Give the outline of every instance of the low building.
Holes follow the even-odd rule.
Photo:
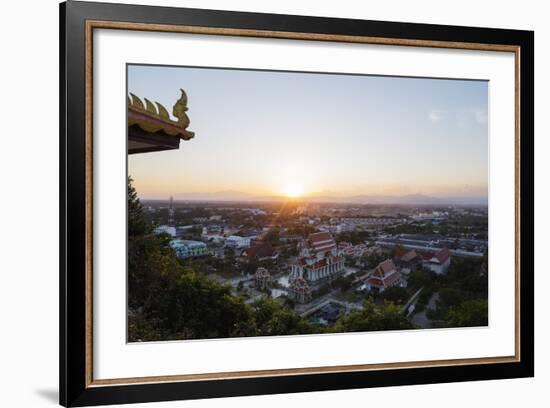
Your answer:
[[[378,245],[374,245],[369,247],[365,246],[365,247],[363,250],[362,256],[379,255],[383,253],[382,248]]]
[[[444,248],[436,252],[427,256],[423,261],[423,265],[431,270],[437,274],[442,274],[446,273],[450,265],[451,261],[451,257],[450,252],[448,248]]]
[[[371,290],[375,290],[380,293],[389,287],[394,286],[401,284],[401,274],[397,269],[393,261],[388,259],[379,264],[375,269],[373,273],[367,278],[366,285],[367,289]]]
[[[171,237],[175,237],[176,235],[176,227],[167,225],[160,225],[154,229],[154,232],[157,234],[165,233],[171,236]]]
[[[299,235],[285,234],[281,234],[279,238],[282,243],[297,242],[302,240],[302,237]]]
[[[251,239],[250,237],[245,237],[234,235],[227,237],[225,241],[225,246],[229,248],[236,249],[241,249],[250,247]]]
[[[354,257],[356,257],[358,258],[364,255],[368,250],[369,249],[366,244],[358,244],[354,246]]]
[[[297,301],[299,303],[307,303],[312,300],[312,296],[311,289],[305,279],[300,277],[297,277],[291,281],[289,286],[288,293],[288,297],[293,300]]]
[[[256,259],[260,261],[271,260],[276,260],[280,254],[268,243],[261,242],[254,244],[249,248],[248,248],[243,251],[243,255],[251,259]]]
[[[414,250],[408,250],[404,249],[401,252],[396,254],[394,260],[397,266],[401,268],[401,273],[406,275],[415,270],[422,264],[422,257]]]
[[[177,226],[176,229],[176,238],[180,238],[193,233],[195,231],[199,231],[200,233],[200,227],[197,227],[193,225],[188,225],[184,226]]]
[[[254,277],[255,284],[257,289],[262,290],[266,290],[270,288],[272,283],[272,279],[270,274],[268,270],[265,268],[261,267],[256,270]]]
[[[338,254],[342,256],[350,256],[348,257],[358,258],[362,256],[368,248],[367,245],[363,244],[352,245],[351,243],[347,242],[340,242],[338,245]]]
[[[246,211],[255,216],[261,215],[265,215],[267,214],[266,211],[262,210],[258,208],[244,208],[246,209],[242,209],[242,211]]]
[[[354,256],[354,245],[348,242],[340,242],[338,245],[338,254],[342,256]]]
[[[211,225],[209,226],[204,226],[202,229],[201,237],[204,241],[220,243],[224,241],[225,239],[223,235],[223,228],[218,225]]]
[[[210,254],[215,258],[220,259],[224,259],[225,257],[225,250],[223,247],[215,246],[214,246],[209,248]]]
[[[176,239],[171,241],[170,242],[170,247],[174,249],[178,258],[183,259],[204,256],[209,254],[206,244],[202,242],[189,240]]]
[[[345,225],[346,230],[353,230],[356,228],[366,228],[374,226],[385,226],[404,223],[407,219],[399,218],[394,218],[372,217],[365,217],[361,218],[341,218],[341,224]]]

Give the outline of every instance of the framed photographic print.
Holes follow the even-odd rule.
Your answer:
[[[66,406],[78,406],[522,377],[534,376],[533,296],[534,148],[533,142],[534,34],[524,31],[95,3],[71,1],[61,4],[61,102],[60,403]]]

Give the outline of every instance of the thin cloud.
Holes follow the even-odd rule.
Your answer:
[[[442,114],[443,112],[439,110],[431,110],[428,115],[429,120],[433,122],[439,122],[442,118]]]
[[[459,125],[463,127],[473,123],[480,125],[486,125],[488,120],[487,110],[481,109],[468,109],[448,110],[450,111],[442,110],[438,110],[434,109],[428,112],[428,119],[433,123],[440,122],[446,120],[452,120],[457,121]]]

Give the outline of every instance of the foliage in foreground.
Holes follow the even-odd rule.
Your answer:
[[[317,333],[409,329],[411,325],[400,311],[400,307],[388,302],[377,306],[372,300],[366,301],[364,310],[353,312],[341,318],[333,328],[326,328],[312,323],[294,312],[292,308],[266,296],[248,305],[241,296],[234,295],[230,286],[222,284],[208,277],[198,263],[192,267],[179,262],[168,244],[169,236],[154,234],[151,222],[145,215],[136,193],[129,178],[128,185],[128,336],[129,342],[236,337],[308,334]],[[348,283],[342,280],[341,285]]]
[[[335,332],[352,332],[411,329],[413,327],[406,317],[401,311],[401,307],[390,302],[385,301],[382,305],[376,305],[373,299],[369,298],[364,304],[363,309],[354,311],[343,317],[338,320],[332,331]]]
[[[320,331],[288,308],[268,297],[247,305],[242,297],[233,295],[230,286],[221,284],[209,278],[203,273],[182,265],[168,245],[169,236],[154,234],[151,223],[146,218],[130,178],[128,185],[128,295],[129,302],[128,333],[129,341],[147,341],[273,335],[311,333]]]

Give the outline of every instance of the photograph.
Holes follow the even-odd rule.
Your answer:
[[[332,72],[306,72],[228,68],[126,64],[127,96],[127,342],[179,341],[261,336],[328,335],[336,333],[489,327],[488,301],[489,189],[489,80],[385,76]]]
[[[474,383],[483,393],[461,392],[473,401],[495,405],[491,398],[514,403],[527,392],[509,393],[511,380],[535,377],[535,289],[549,286],[535,280],[535,237],[534,32],[528,21],[520,24],[498,20],[502,13],[464,11],[466,18],[453,21],[424,10],[403,19],[392,8],[383,19],[365,8],[362,13],[337,12],[326,14],[296,10],[240,10],[68,1],[59,5],[59,162],[59,324],[55,339],[59,348],[59,403],[65,406],[88,406],[218,398],[287,395],[294,398],[354,390],[367,400],[385,403],[387,392],[421,392],[430,385],[443,391],[422,403],[448,401],[448,388]],[[411,394],[397,399],[407,405],[419,398]],[[55,189],[28,181],[17,185]],[[25,162],[34,182],[37,168]],[[22,138],[34,145],[42,138]],[[460,406],[469,401],[453,399]]]

